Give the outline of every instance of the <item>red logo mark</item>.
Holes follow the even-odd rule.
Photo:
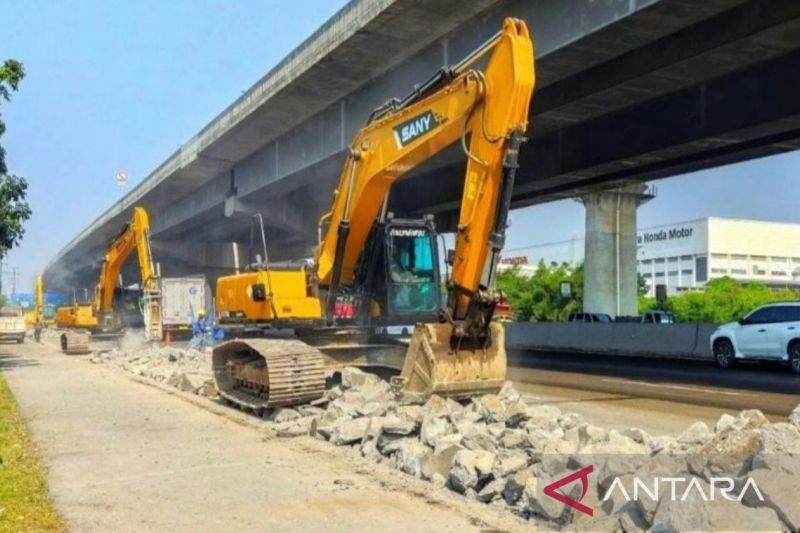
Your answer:
[[[584,498],[588,488],[588,475],[593,472],[593,464],[584,468],[554,482],[543,488],[543,493],[589,516],[593,516],[593,509],[579,502]],[[581,479],[582,490],[577,502],[556,490],[560,488],[576,480]]]

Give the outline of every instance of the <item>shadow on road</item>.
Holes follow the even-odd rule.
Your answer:
[[[25,351],[26,344],[18,345],[15,343],[4,343],[0,342],[0,371],[9,371],[21,367],[38,366],[40,363],[34,358],[16,353],[14,352]],[[20,346],[18,350],[13,350],[12,347]]]

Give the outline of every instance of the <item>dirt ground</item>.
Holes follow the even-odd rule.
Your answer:
[[[89,363],[85,357],[65,356],[48,346],[29,343],[21,346],[0,345],[0,367],[18,401],[49,472],[50,489],[70,531],[221,531],[361,531],[406,532],[416,530],[437,531],[536,530],[533,526],[493,507],[473,502],[396,471],[368,462],[348,451],[308,438],[281,440],[267,438],[257,419],[203,399],[144,385],[113,369]]]

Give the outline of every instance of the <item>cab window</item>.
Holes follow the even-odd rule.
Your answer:
[[[766,307],[757,310],[748,315],[745,321],[746,324],[765,324],[774,322],[777,318],[776,308],[772,307]]]
[[[800,306],[794,306],[785,305],[781,306],[775,306],[776,311],[775,316],[777,322],[793,322],[800,321]]]
[[[434,243],[429,232],[421,228],[392,228],[391,233],[389,272],[390,281],[392,288],[392,302],[394,312],[399,314],[408,313],[434,311],[438,306],[438,288],[436,284],[436,268],[433,252]]]

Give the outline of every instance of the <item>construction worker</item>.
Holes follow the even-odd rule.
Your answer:
[[[206,310],[198,310],[197,318],[192,323],[193,338],[191,343],[196,349],[201,349],[211,342],[209,342],[211,337],[210,334],[212,331],[213,325],[213,321],[208,318],[205,311]]]
[[[37,317],[36,324],[35,322],[34,329],[34,337],[36,342],[40,342],[42,329],[43,329],[43,323],[41,317]]]
[[[196,336],[201,335],[206,332],[207,326],[208,326],[207,321],[206,314],[205,310],[198,310],[197,318],[192,322],[192,327],[193,335]]]

